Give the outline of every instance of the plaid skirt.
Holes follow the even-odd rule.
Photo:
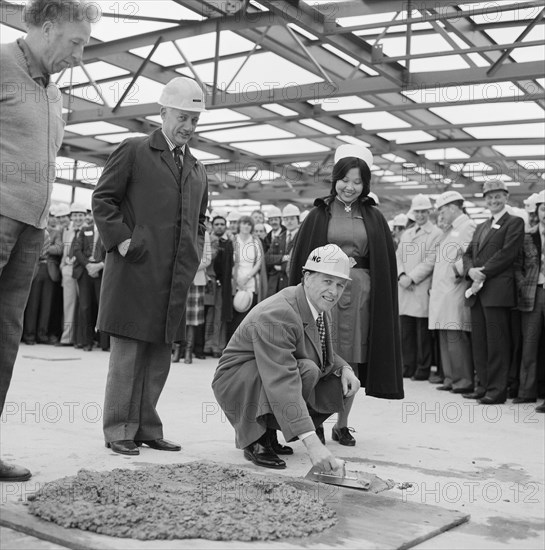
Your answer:
[[[187,297],[186,312],[186,325],[193,326],[198,326],[204,324],[205,320],[204,311],[204,302],[205,286],[198,286],[191,284]]]

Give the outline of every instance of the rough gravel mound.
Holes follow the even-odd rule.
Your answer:
[[[201,538],[213,540],[273,540],[286,537],[305,537],[329,528],[336,524],[336,513],[311,492],[299,489],[287,478],[280,479],[253,474],[234,467],[211,463],[193,462],[184,464],[155,466],[140,470],[118,469],[107,472],[80,470],[77,475],[48,483],[30,499],[29,508],[34,515],[67,528],[75,528],[112,536],[144,540]]]

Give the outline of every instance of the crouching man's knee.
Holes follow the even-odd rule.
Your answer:
[[[309,397],[319,380],[321,375],[321,369],[316,363],[309,359],[297,359],[297,365],[302,381],[302,394],[305,401]]]

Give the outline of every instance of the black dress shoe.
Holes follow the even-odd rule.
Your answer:
[[[322,444],[325,445],[325,437],[324,432],[323,425],[316,427],[316,433]]]
[[[274,452],[278,455],[293,455],[293,448],[289,446],[280,444],[277,438],[277,431],[273,429],[268,429],[269,435],[269,441],[272,448]]]
[[[540,405],[536,406],[535,411],[539,413],[545,413],[545,402]]]
[[[536,403],[538,399],[534,398],[527,398],[517,397],[513,399],[513,404],[533,403]]]
[[[428,382],[432,384],[442,384],[443,382],[443,377],[440,376],[436,374],[431,374],[429,378],[428,377]]]
[[[339,428],[335,425],[332,429],[332,440],[339,442],[339,444],[346,446],[355,446],[356,441],[351,435],[350,431],[355,431],[351,428],[345,427]]]
[[[0,460],[0,481],[9,482],[21,482],[26,481],[30,479],[32,474],[28,469],[14,464],[10,464]]]
[[[258,440],[244,449],[244,457],[258,466],[275,469],[286,469],[286,463],[276,455],[271,446],[267,445],[263,445]]]
[[[92,345],[85,345],[83,348],[84,351],[92,351],[93,347]]]
[[[441,385],[436,387],[436,390],[443,391],[452,391],[452,386]]]
[[[506,400],[504,398],[503,400],[499,399],[495,399],[485,396],[478,400],[478,403],[484,405],[493,405],[504,404]]]
[[[23,339],[23,343],[27,345],[34,345],[37,343],[33,340],[27,339]]]
[[[216,358],[220,358],[222,354],[219,352],[213,352],[212,355],[212,357],[218,359]]]
[[[484,393],[480,392],[475,392],[474,390],[474,392],[463,394],[461,395],[465,398],[472,399],[480,399],[484,397],[485,395]]]
[[[411,376],[411,380],[420,381],[428,380],[429,378],[429,372],[416,371],[412,377]]]
[[[163,451],[181,451],[181,445],[162,439],[156,439],[154,440],[136,440],[135,443],[136,445],[140,446],[143,444],[153,449]]]
[[[197,359],[203,360],[206,359],[206,355],[204,353],[198,352],[200,353],[195,352],[194,357]]]
[[[465,388],[452,388],[451,392],[455,394],[468,394],[473,393],[473,389],[472,387],[469,387]]]
[[[110,448],[114,452],[119,454],[128,455],[139,455],[139,450],[137,446],[134,441],[130,440],[117,440],[119,441],[106,442],[106,448]]]
[[[406,378],[411,378],[414,374],[416,369],[408,367],[404,367],[403,372],[403,377]]]

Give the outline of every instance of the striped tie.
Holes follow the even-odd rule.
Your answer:
[[[319,313],[319,314],[316,320],[316,326],[317,326],[321,344],[323,364],[325,365],[327,352],[326,351],[326,340],[325,327],[323,319],[323,313]]]

